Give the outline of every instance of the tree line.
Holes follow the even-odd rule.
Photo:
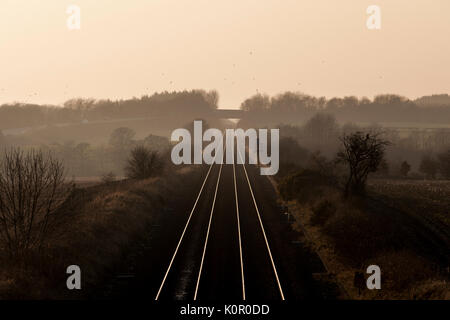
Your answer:
[[[247,111],[245,121],[250,126],[256,123],[262,124],[293,123],[300,123],[303,119],[312,117],[316,112],[324,112],[334,115],[339,122],[361,122],[370,123],[381,122],[442,123],[448,124],[450,117],[450,97],[444,95],[425,97],[413,100],[397,95],[391,94],[377,95],[372,99],[349,96],[342,98],[332,98],[318,97],[296,92],[285,92],[272,97],[264,94],[257,94],[245,100],[240,107],[243,111]]]
[[[397,95],[392,94],[378,95],[372,99],[349,96],[341,98],[336,97],[328,99],[295,92],[285,92],[272,97],[262,94],[255,95],[242,102],[240,108],[246,112],[243,123],[254,124],[298,123],[318,112],[326,112],[334,115],[339,122],[400,122],[423,123],[447,123],[450,116],[450,97],[446,95],[436,95],[423,97],[413,100]],[[165,92],[122,100],[100,100],[77,98],[66,101],[62,106],[19,103],[4,104],[0,106],[0,129],[17,128],[65,123],[131,118],[152,117],[186,118],[213,117],[211,111],[217,108],[219,97],[218,91],[192,90],[191,91]]]
[[[63,106],[27,104],[21,103],[4,104],[0,106],[0,129],[19,128],[33,126],[89,121],[108,120],[130,118],[137,118],[154,117],[189,118],[201,116],[208,116],[212,110],[217,108],[219,96],[216,91],[194,90],[189,91],[155,93],[152,95],[145,95],[139,98],[135,98],[123,100],[100,100],[76,98],[66,101]]]
[[[280,163],[285,165],[281,167],[288,168],[294,164],[305,165],[310,156],[317,153],[326,158],[334,158],[336,154],[342,147],[343,139],[357,132],[369,133],[385,141],[389,141],[389,147],[385,151],[376,171],[376,175],[387,177],[409,178],[413,177],[420,178],[450,178],[450,130],[444,131],[438,131],[417,132],[413,134],[401,135],[395,130],[385,128],[375,125],[364,127],[349,123],[340,125],[333,115],[325,113],[317,113],[309,119],[302,125],[280,125]]]

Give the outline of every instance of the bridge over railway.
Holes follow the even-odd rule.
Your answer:
[[[224,119],[241,119],[243,116],[245,112],[245,111],[238,109],[217,109],[215,110],[214,111],[214,116]]]

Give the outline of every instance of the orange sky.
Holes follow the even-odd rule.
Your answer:
[[[125,98],[165,90],[178,90],[198,88],[219,90],[221,107],[235,108],[246,98],[258,91],[273,94],[289,90],[330,97],[348,95],[371,96],[381,93],[398,93],[412,98],[430,93],[450,93],[450,0],[438,0],[227,0],[0,0],[0,103],[16,101],[44,103],[60,103],[72,97]],[[382,28],[378,32],[366,29],[366,8],[373,4],[380,5],[382,12]],[[69,31],[66,26],[68,4],[75,4],[81,7],[81,31]]]

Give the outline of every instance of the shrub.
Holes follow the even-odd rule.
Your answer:
[[[102,176],[102,182],[105,183],[110,183],[115,181],[116,180],[116,176],[112,171],[108,173],[106,173],[103,175]]]
[[[405,231],[394,221],[389,216],[371,213],[354,202],[347,201],[338,205],[336,213],[328,219],[323,229],[325,234],[331,238],[339,255],[346,259],[350,265],[359,266],[367,259],[377,254],[385,248],[389,248],[393,249],[405,246],[406,236]]]
[[[369,265],[374,264],[379,265],[383,273],[382,279],[383,279],[382,287],[386,290],[400,292],[407,290],[408,288],[415,287],[417,283],[435,278],[436,274],[428,261],[410,250],[400,249],[402,250],[383,252],[367,260],[366,264]]]
[[[131,151],[131,155],[129,159],[128,158],[128,163],[125,169],[127,177],[133,179],[146,179],[155,176],[159,174],[163,167],[163,163],[157,152],[149,149],[143,146],[137,146]]]

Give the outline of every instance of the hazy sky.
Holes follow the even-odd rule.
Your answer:
[[[0,103],[16,101],[44,103],[60,103],[72,97],[114,98],[127,98],[157,91],[200,88],[218,90],[220,94],[220,107],[236,108],[246,98],[257,92],[273,94],[288,90],[329,97],[351,95],[371,97],[380,93],[396,93],[412,97],[435,93],[450,93],[450,0],[177,0],[0,0]],[[380,5],[382,12],[382,30],[373,31],[366,29],[367,7],[373,4]],[[81,30],[71,32],[66,25],[68,15],[65,10],[70,3],[81,7]]]

